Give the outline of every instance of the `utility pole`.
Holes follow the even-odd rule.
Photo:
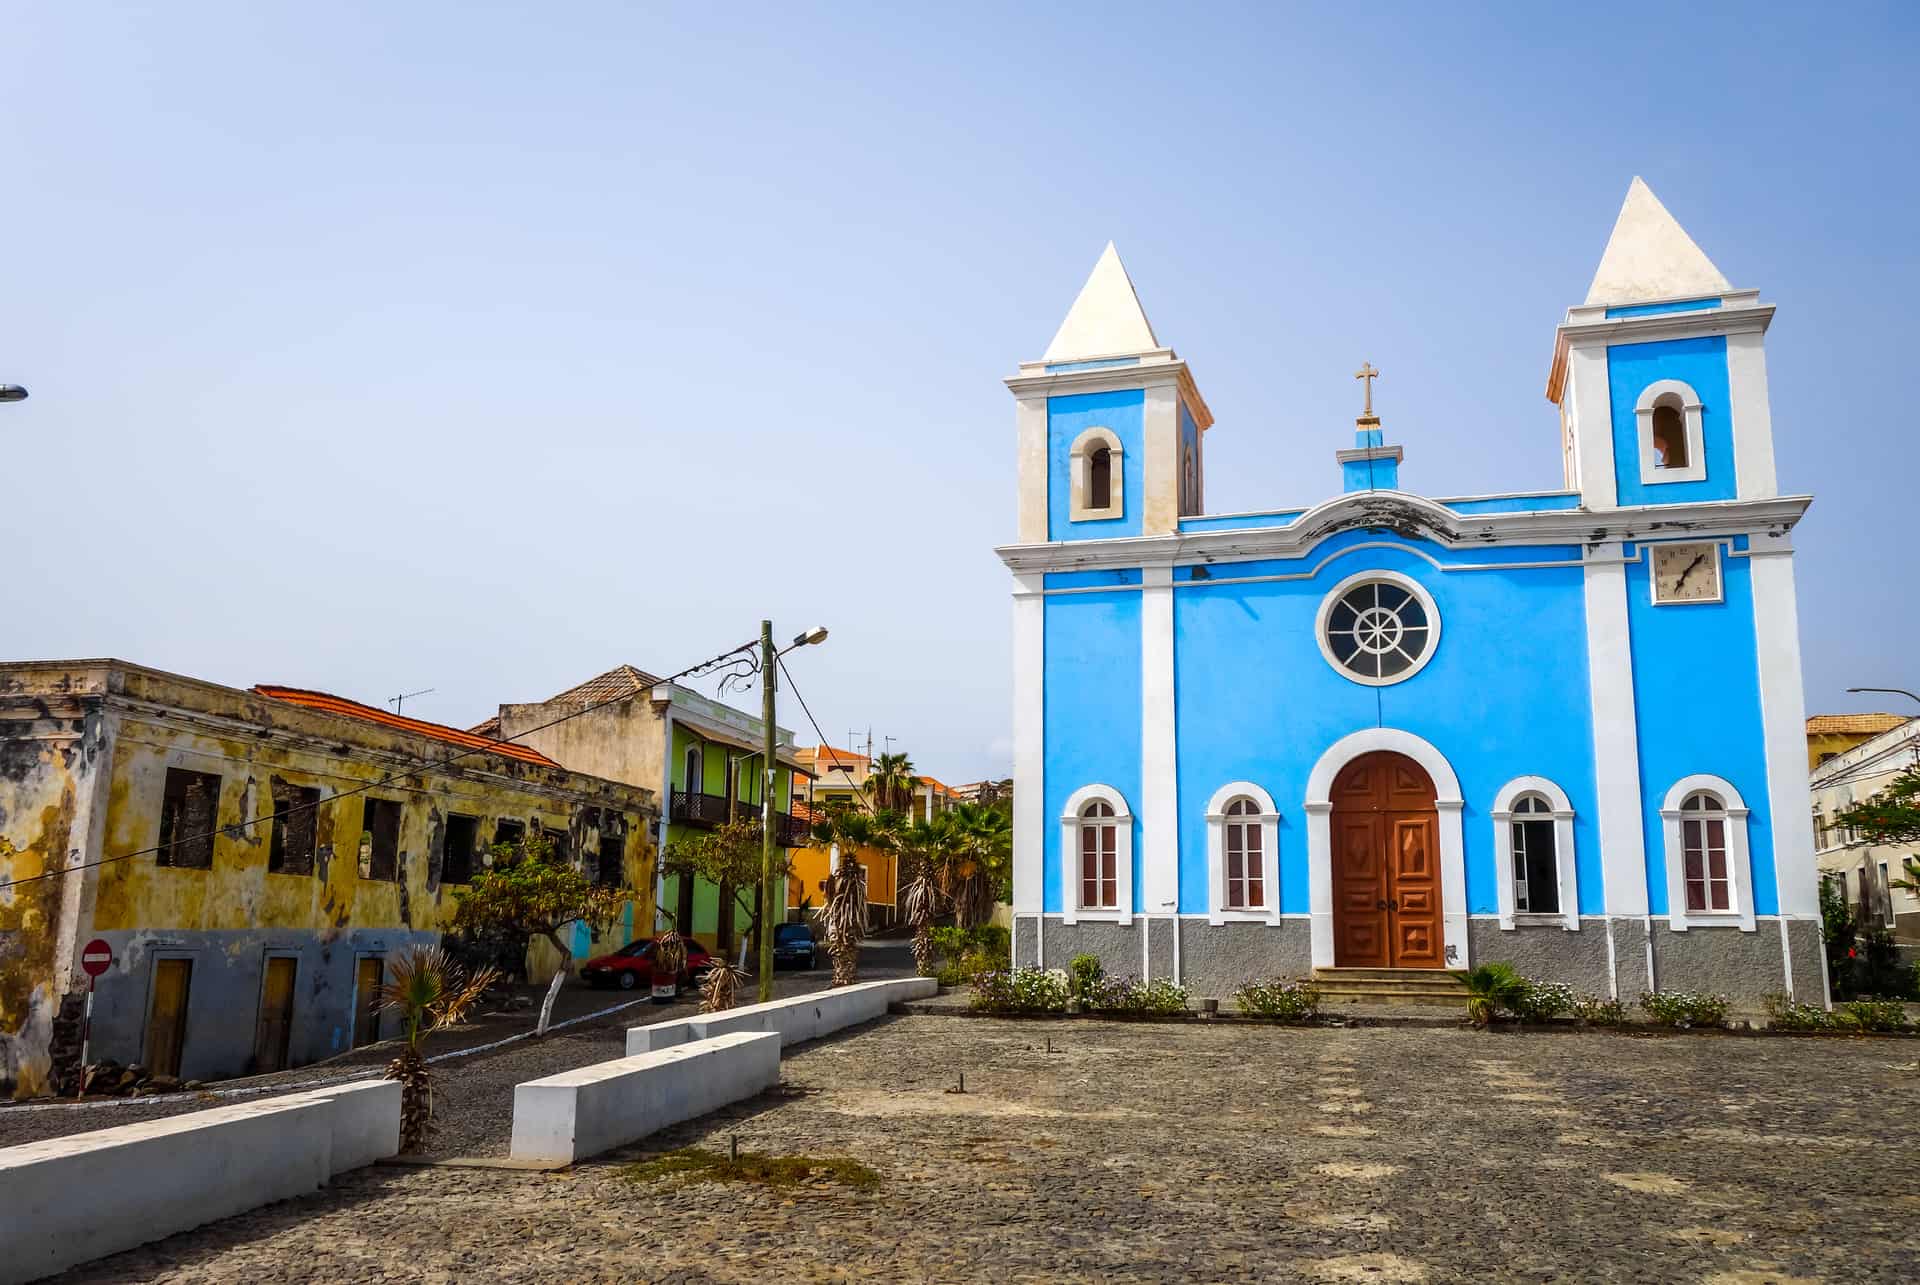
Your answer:
[[[763,837],[760,924],[758,1001],[769,1002],[773,997],[774,879],[774,845],[773,806],[776,778],[776,675],[778,659],[774,650],[771,620],[763,620],[761,631],[761,656],[764,724]]]

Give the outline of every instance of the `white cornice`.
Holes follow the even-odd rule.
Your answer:
[[[1381,530],[1452,549],[1509,545],[1598,545],[1623,541],[1684,536],[1715,537],[1757,533],[1776,535],[1790,530],[1811,502],[1810,496],[1668,504],[1596,511],[1581,509],[1502,513],[1458,514],[1425,497],[1397,491],[1359,491],[1322,502],[1284,527],[1239,528],[1111,539],[1001,546],[995,553],[1015,573],[1097,570],[1202,562],[1298,558],[1332,535],[1349,530]]]
[[[1341,464],[1385,459],[1389,459],[1397,464],[1403,461],[1403,449],[1399,444],[1336,450],[1336,460]]]
[[[1764,333],[1770,325],[1776,306],[1754,302],[1736,306],[1663,313],[1628,317],[1606,318],[1602,307],[1586,307],[1569,310],[1568,319],[1556,329],[1555,347],[1546,392],[1548,399],[1558,405],[1563,391],[1569,350],[1594,343],[1607,345],[1746,333]],[[1749,296],[1755,292],[1734,292],[1728,297]]]
[[[1111,391],[1135,390],[1170,385],[1174,386],[1203,433],[1213,422],[1211,411],[1200,394],[1187,363],[1174,356],[1172,350],[1162,350],[1137,364],[1085,370],[1051,372],[1044,370],[1044,363],[1022,363],[1020,373],[1005,378],[1004,383],[1017,397],[1062,396]]]

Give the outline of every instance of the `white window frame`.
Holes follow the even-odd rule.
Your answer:
[[[1081,787],[1068,798],[1060,819],[1061,827],[1062,923],[1070,925],[1082,920],[1130,924],[1132,918],[1133,882],[1132,875],[1133,815],[1123,796],[1110,786],[1096,783]],[[1100,825],[1110,822],[1116,827],[1116,908],[1083,908],[1080,904],[1080,833],[1083,824],[1082,811],[1094,800],[1106,801],[1114,810],[1111,818],[1098,818]]]
[[[1084,430],[1072,443],[1069,454],[1070,494],[1069,521],[1105,520],[1122,518],[1125,511],[1123,477],[1124,452],[1119,437],[1107,427],[1095,426]],[[1097,508],[1089,504],[1091,479],[1090,458],[1095,448],[1104,446],[1111,452],[1110,470],[1109,505]]]
[[[1640,453],[1640,480],[1643,485],[1703,481],[1707,476],[1702,429],[1702,403],[1692,386],[1678,380],[1662,379],[1647,386],[1640,395],[1635,407]],[[1679,469],[1658,467],[1653,438],[1653,414],[1658,404],[1678,400],[1683,419],[1688,455],[1688,466]]]
[[[1342,678],[1360,685],[1379,687],[1394,685],[1407,681],[1422,671],[1438,652],[1442,630],[1440,615],[1432,595],[1417,581],[1401,573],[1383,570],[1369,570],[1350,575],[1333,586],[1322,599],[1315,619],[1314,638],[1326,662]],[[1347,593],[1366,583],[1386,583],[1407,591],[1421,604],[1428,620],[1428,644],[1426,650],[1405,671],[1385,677],[1367,677],[1348,669],[1335,655],[1327,641],[1327,621],[1334,607]]]
[[[1249,781],[1235,781],[1221,787],[1211,798],[1206,808],[1207,852],[1209,871],[1209,923],[1256,922],[1280,925],[1278,812],[1269,792]],[[1235,908],[1227,906],[1226,871],[1226,846],[1227,806],[1240,797],[1253,801],[1257,812],[1230,818],[1236,822],[1257,822],[1262,846],[1262,881],[1267,905],[1259,909]]]
[[[1574,810],[1566,793],[1548,778],[1528,775],[1515,778],[1500,789],[1491,811],[1498,878],[1499,927],[1508,931],[1524,925],[1558,925],[1569,931],[1579,931],[1576,854],[1573,828]],[[1531,794],[1546,798],[1553,827],[1560,911],[1553,913],[1529,913],[1516,910],[1514,855],[1512,836],[1513,806],[1521,797]],[[1526,820],[1541,819],[1541,813],[1523,814]]]
[[[1714,775],[1696,774],[1681,779],[1667,792],[1661,809],[1667,878],[1669,927],[1674,932],[1706,927],[1736,927],[1747,932],[1755,931],[1748,837],[1749,810],[1733,784]],[[1698,790],[1717,795],[1723,804],[1727,825],[1727,845],[1730,911],[1700,912],[1688,910],[1686,903],[1684,852],[1681,805],[1687,797]]]

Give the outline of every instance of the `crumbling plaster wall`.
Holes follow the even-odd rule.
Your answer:
[[[380,782],[420,763],[420,740],[356,727],[346,740],[335,717],[116,663],[91,677],[93,713],[49,705],[47,673],[0,665],[0,758],[0,881],[46,874],[68,850],[90,863],[125,854],[71,876],[0,889],[0,1091],[22,1096],[48,1091],[51,1023],[63,992],[85,983],[76,970],[79,946],[97,935],[113,946],[114,966],[97,984],[90,1055],[132,1062],[143,1058],[154,962],[170,955],[193,961],[182,1077],[210,1079],[251,1071],[267,957],[286,954],[298,960],[289,1062],[296,1065],[351,1047],[356,958],[434,941],[455,910],[455,887],[442,882],[442,835],[450,813],[478,817],[473,870],[480,871],[500,820],[569,833],[574,854],[594,853],[600,836],[586,815],[615,809],[624,819],[626,880],[643,895],[595,946],[621,944],[631,922],[651,923],[654,807],[651,793],[489,755]],[[212,865],[204,869],[161,867],[150,851],[158,842],[167,771],[177,767],[221,776]],[[244,824],[274,811],[274,781],[320,789],[310,872],[268,872],[273,823]],[[403,802],[395,880],[364,878],[359,854],[366,794]],[[533,980],[544,981],[559,961],[535,959]]]

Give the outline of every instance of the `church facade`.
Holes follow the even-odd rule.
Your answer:
[[[1196,995],[1224,996],[1249,979],[1345,968],[1442,969],[1507,959],[1529,975],[1633,1002],[1643,990],[1715,990],[1748,1005],[1775,991],[1822,1003],[1826,993],[1806,772],[1791,533],[1810,498],[1779,493],[1763,349],[1773,307],[1727,280],[1639,179],[1634,180],[1588,295],[1558,326],[1546,393],[1560,412],[1565,478],[1554,490],[1431,499],[1401,488],[1401,455],[1368,404],[1351,447],[1337,452],[1341,492],[1310,507],[1222,515],[1205,512],[1205,439],[1213,419],[1186,363],[1156,338],[1110,245],[1044,355],[1006,381],[1016,400],[1019,541],[997,551],[1014,577],[1015,963],[1056,967],[1087,951],[1111,973],[1174,978]]]

